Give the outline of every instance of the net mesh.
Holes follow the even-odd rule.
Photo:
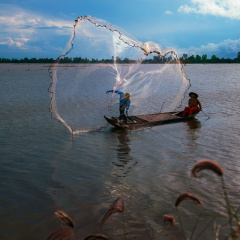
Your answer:
[[[72,134],[81,133],[95,130],[100,128],[106,126],[104,115],[108,115],[119,116],[119,95],[114,93],[106,96],[105,92],[110,89],[119,90],[131,93],[131,106],[129,110],[129,115],[136,115],[150,113],[175,111],[180,106],[186,92],[190,85],[189,81],[184,74],[182,66],[174,49],[164,49],[156,43],[152,42],[141,43],[132,36],[123,30],[103,20],[88,16],[76,18],[70,38],[63,52],[51,66],[49,70],[52,81],[49,90],[51,98],[50,110],[53,116],[66,126]]]

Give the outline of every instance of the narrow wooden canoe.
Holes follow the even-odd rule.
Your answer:
[[[104,116],[108,123],[118,128],[126,129],[130,130],[139,128],[150,127],[157,125],[165,124],[183,121],[188,121],[194,118],[198,113],[199,112],[197,112],[190,116],[184,117],[182,117],[183,110],[179,112],[170,112],[162,113],[148,114],[132,116],[128,116],[128,118],[127,123],[122,121],[117,117],[108,117]]]

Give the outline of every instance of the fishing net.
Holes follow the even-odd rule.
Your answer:
[[[184,73],[176,52],[172,49],[165,49],[153,42],[149,42],[143,43],[138,41],[132,36],[123,30],[103,20],[88,16],[76,19],[73,27],[72,34],[63,52],[49,70],[52,81],[49,90],[51,97],[50,111],[55,117],[67,127],[72,134],[91,131],[106,126],[104,115],[115,116],[119,116],[119,95],[115,93],[105,94],[108,89],[119,90],[131,93],[131,105],[129,111],[129,115],[134,115],[173,111],[181,105],[184,95],[190,84]]]

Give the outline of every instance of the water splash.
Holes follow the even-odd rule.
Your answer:
[[[159,45],[153,42],[142,43],[123,30],[103,20],[88,16],[76,18],[71,35],[65,49],[55,62],[50,66],[49,71],[52,80],[49,90],[51,98],[50,110],[52,117],[56,117],[73,134],[77,134],[95,130],[106,126],[103,115],[107,114],[111,115],[118,116],[118,98],[117,94],[112,94],[110,103],[107,99],[105,92],[110,89],[117,89],[131,93],[132,99],[132,103],[129,114],[134,115],[138,114],[159,112],[162,107],[162,111],[172,111],[181,106],[182,101],[188,88],[190,87],[190,83],[184,74],[183,69],[175,49],[164,49]],[[72,64],[65,64],[60,61],[64,59],[71,60]],[[142,64],[144,63],[158,63],[156,64]],[[90,58],[91,63],[88,63]]]

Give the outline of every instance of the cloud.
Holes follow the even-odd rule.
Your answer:
[[[189,13],[194,13],[206,15],[210,15],[217,16],[234,19],[240,20],[240,1],[238,0],[191,0],[191,5],[186,4],[179,7],[178,12]]]
[[[62,19],[52,19],[40,14],[30,11],[24,9],[14,5],[8,4],[0,4],[0,45],[3,46],[5,45],[11,48],[23,50],[41,49],[41,45],[44,46],[45,40],[50,41],[50,39],[59,35],[64,35],[68,38],[70,36],[73,24],[73,22],[61,20]],[[42,40],[42,44],[40,43]]]
[[[240,39],[235,40],[227,39],[222,42],[218,43],[210,43],[206,45],[202,45],[199,47],[191,47],[187,49],[180,49],[179,48],[178,53],[180,57],[183,53],[187,53],[190,57],[190,55],[200,55],[207,54],[209,59],[212,55],[215,55],[220,58],[236,58],[238,53],[240,50]]]
[[[165,14],[170,15],[173,13],[174,12],[172,12],[168,10],[167,11],[166,9]]]
[[[17,38],[15,42],[12,38],[8,37],[10,38],[6,39],[6,41],[0,42],[0,45],[6,45],[20,48],[21,49],[25,49],[23,46],[25,41],[26,42],[29,40],[27,39],[21,38]]]

